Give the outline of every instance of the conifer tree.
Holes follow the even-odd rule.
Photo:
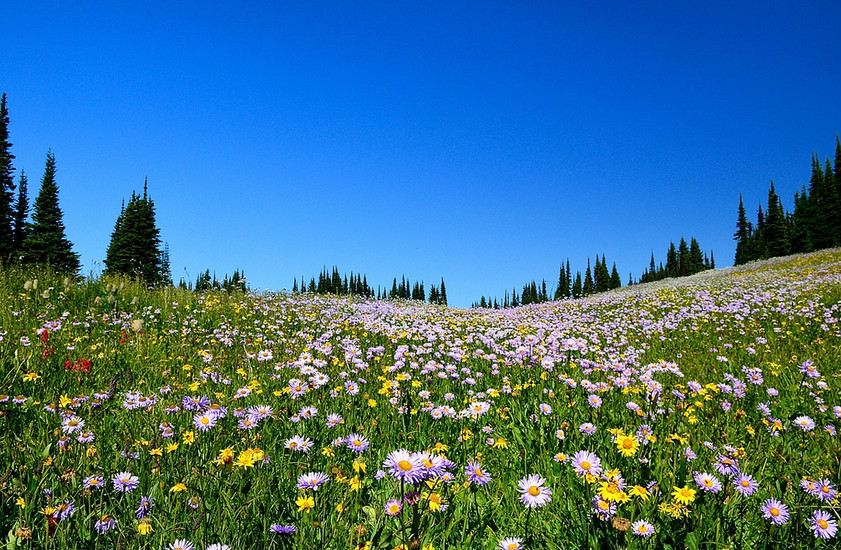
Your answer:
[[[665,273],[665,277],[677,277],[679,274],[679,260],[677,250],[673,242],[670,242],[670,246],[667,252],[666,258]]]
[[[693,236],[690,241],[687,263],[687,274],[690,275],[703,271],[705,268],[705,264],[704,255],[697,240]]]
[[[45,171],[39,192],[34,203],[32,222],[23,244],[22,251],[26,261],[32,263],[47,263],[55,268],[76,274],[80,267],[79,256],[72,251],[72,243],[66,238],[62,212],[59,206],[58,197],[58,187],[55,179],[56,169],[55,157],[52,152],[48,151],[46,160]]]
[[[765,219],[764,238],[767,257],[773,257],[782,256],[788,254],[788,247],[784,214],[780,200],[775,191],[774,182],[771,180],[768,197],[767,215]]]
[[[615,289],[621,287],[621,281],[619,273],[615,262],[613,262],[610,279],[609,289]]]
[[[28,182],[25,174],[22,169],[21,172],[18,187],[18,195],[15,205],[13,235],[13,250],[16,255],[21,252],[27,231],[27,219],[29,215]]]
[[[582,279],[580,271],[576,272],[576,276],[572,286],[572,298],[576,299],[582,297],[583,291]]]
[[[751,236],[751,227],[748,221],[745,209],[743,203],[742,195],[740,193],[737,222],[737,230],[734,234],[734,240],[736,240],[736,249],[734,265],[741,265],[751,260],[748,258],[749,250],[749,239]]]
[[[593,281],[590,262],[588,257],[587,267],[585,273],[585,278],[584,278],[582,291],[584,296],[587,296],[593,293],[594,286]]]
[[[14,250],[14,240],[13,225],[14,221],[13,202],[15,185],[14,180],[14,169],[12,161],[15,157],[11,152],[11,146],[8,129],[9,119],[5,92],[0,97],[0,260],[6,260]]]
[[[148,186],[145,180],[142,197],[133,191],[130,201],[123,206],[115,224],[105,258],[106,274],[122,274],[136,277],[150,285],[155,285],[167,282],[162,271],[162,258],[161,241],[156,223],[154,202],[148,194]]]
[[[689,249],[685,239],[681,237],[678,248],[678,261],[677,276],[685,276],[689,274],[688,268],[689,256]]]
[[[443,278],[443,276],[441,280],[440,291],[440,300],[441,304],[446,306],[448,305],[446,289],[445,283]]]

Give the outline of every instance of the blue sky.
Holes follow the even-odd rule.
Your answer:
[[[831,155],[841,123],[841,2],[786,2],[373,2],[35,2],[12,0],[0,5],[0,91],[7,92],[15,166],[28,172],[31,199],[36,195],[48,147],[54,151],[67,232],[88,271],[99,269],[121,202],[148,177],[163,241],[169,242],[175,279],[211,268],[220,276],[242,268],[255,288],[290,289],[293,277],[314,276],[324,265],[367,274],[370,283],[387,285],[402,274],[430,285],[445,277],[451,305],[466,306],[483,295],[498,295],[533,278],[555,284],[560,261],[570,257],[574,271],[597,253],[616,263],[624,281],[646,268],[651,248],[660,261],[670,241],[695,236],[721,267],[732,264],[736,210],[740,191],[752,213],[773,180],[786,208],[809,176],[810,154]]]

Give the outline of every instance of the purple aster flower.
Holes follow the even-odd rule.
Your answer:
[[[99,475],[90,475],[83,480],[83,487],[86,489],[99,489],[104,485],[104,481],[103,476]]]
[[[388,454],[386,459],[383,463],[382,468],[395,478],[395,480],[402,481],[412,484],[419,482],[424,478],[424,469],[417,455],[404,449],[401,449]]]
[[[62,504],[58,506],[52,516],[61,521],[62,521],[72,516],[75,512],[76,508],[73,502],[67,499],[65,499]]]
[[[168,550],[195,550],[194,546],[191,542],[184,539],[178,539],[169,545]]]
[[[694,475],[694,479],[697,486],[704,492],[717,493],[721,491],[722,485],[720,481],[713,475],[706,473],[696,473]]]
[[[518,492],[520,492],[520,499],[526,508],[542,507],[547,505],[551,500],[552,493],[550,489],[544,486],[546,480],[538,475],[534,474],[521,479],[518,483]]]
[[[817,369],[814,365],[812,361],[807,359],[807,360],[803,362],[799,370],[809,378],[812,379],[817,379],[821,377],[821,376]]]
[[[138,477],[133,475],[129,472],[120,472],[113,477],[112,480],[113,487],[116,491],[128,493],[139,487],[139,481]]]
[[[646,521],[642,520],[638,520],[632,524],[631,528],[633,533],[638,536],[645,538],[649,538],[655,534],[655,530],[654,526],[650,523]]]
[[[94,442],[95,436],[93,432],[85,431],[80,433],[77,437],[77,441],[84,444]]]
[[[808,416],[803,415],[795,418],[793,423],[803,431],[805,432],[813,430],[815,427],[815,421]]]
[[[578,476],[589,475],[597,476],[602,472],[600,459],[594,454],[588,451],[583,450],[574,454],[571,462]]]
[[[819,497],[821,493],[819,484],[812,479],[803,478],[800,483],[800,487],[808,494],[817,497]]]
[[[599,408],[602,404],[602,400],[599,396],[592,394],[588,396],[588,404],[593,408]]]
[[[584,423],[580,425],[579,430],[582,434],[587,435],[593,435],[596,431],[596,427],[591,423]]]
[[[116,526],[117,522],[114,518],[107,514],[103,514],[100,518],[95,524],[95,529],[98,533],[102,534],[112,529]]]
[[[329,480],[329,476],[321,472],[312,472],[300,475],[297,481],[297,488],[302,489],[310,489],[317,491],[318,487]]]
[[[343,422],[343,418],[339,415],[334,413],[332,413],[327,416],[326,423],[327,427],[331,428],[337,426]]]
[[[789,512],[786,505],[774,499],[769,499],[764,502],[761,510],[765,519],[776,525],[783,525],[787,523],[789,518]]]
[[[470,460],[465,468],[465,474],[470,482],[478,486],[482,486],[486,485],[490,482],[491,478],[490,474],[483,467],[479,462]]]
[[[247,413],[253,417],[255,421],[259,421],[264,419],[270,416],[273,412],[272,407],[267,405],[257,405],[259,406],[254,406],[248,409]]]
[[[829,479],[824,478],[818,481],[819,487],[817,497],[822,501],[827,502],[831,501],[837,497],[837,491],[831,483]]]
[[[391,499],[386,502],[384,507],[386,515],[394,517],[398,515],[402,510],[403,506],[402,502],[398,499]]]
[[[295,533],[297,531],[297,527],[294,525],[290,525],[272,524],[270,527],[270,531],[275,534],[287,535]]]
[[[347,447],[352,451],[357,453],[361,453],[368,449],[370,444],[369,440],[363,436],[355,433],[350,434],[344,441]]]
[[[809,520],[810,526],[816,538],[830,539],[836,535],[837,529],[837,524],[835,520],[831,518],[830,513],[817,509]]]
[[[714,466],[720,475],[738,475],[739,469],[738,461],[723,454],[719,454],[716,459]]]
[[[737,491],[744,496],[751,496],[758,490],[758,484],[749,474],[740,473],[733,482],[734,485]]]
[[[135,511],[135,515],[137,519],[142,519],[148,516],[151,512],[152,507],[154,506],[154,500],[150,497],[142,496],[140,499],[137,510]]]
[[[215,425],[217,421],[217,416],[213,414],[208,411],[194,415],[193,423],[196,428],[202,432],[207,431]]]
[[[499,550],[523,550],[524,547],[522,545],[523,539],[518,537],[507,537],[499,540]]]

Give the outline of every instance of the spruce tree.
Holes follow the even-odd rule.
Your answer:
[[[748,256],[748,249],[749,245],[748,241],[751,235],[751,230],[743,203],[742,195],[740,193],[737,222],[737,230],[734,234],[734,240],[736,240],[736,249],[734,265],[740,265],[749,261]]]
[[[697,240],[693,236],[690,241],[688,256],[687,271],[688,276],[702,271],[705,269],[705,262],[704,255]]]
[[[582,297],[583,291],[582,279],[580,271],[578,271],[574,280],[571,291],[572,293],[572,298],[576,299]]]
[[[678,254],[674,242],[670,242],[670,246],[667,252],[665,269],[666,277],[677,277],[679,274],[679,263]]]
[[[22,169],[21,172],[18,187],[18,196],[15,205],[13,235],[13,249],[16,256],[22,251],[23,244],[27,233],[27,219],[29,215],[28,182],[25,174]]]
[[[615,262],[613,262],[610,279],[609,289],[613,290],[611,289],[621,288],[621,279]]]
[[[442,277],[441,281],[440,290],[440,302],[445,306],[449,305],[448,304],[447,297],[446,288],[443,277]]]
[[[689,260],[689,249],[685,239],[681,237],[678,248],[678,255],[677,257],[678,261],[677,276],[685,276],[689,274],[688,266]]]
[[[771,180],[768,197],[767,215],[765,219],[764,236],[766,247],[766,253],[768,257],[773,257],[788,255],[788,244],[786,236],[786,227],[784,215],[781,203],[779,198],[775,191],[774,182]]]
[[[13,202],[15,185],[14,180],[14,169],[12,161],[15,157],[11,152],[11,146],[8,129],[9,119],[5,92],[0,97],[0,260],[5,260],[15,251],[13,226],[14,220]]]
[[[107,274],[121,274],[135,277],[150,285],[168,284],[168,277],[163,272],[161,242],[155,218],[155,210],[154,203],[148,193],[147,182],[144,182],[143,196],[133,192],[130,201],[121,207],[121,212],[117,219],[106,254],[105,262]]]
[[[41,182],[41,187],[34,203],[32,222],[23,244],[22,251],[26,261],[32,263],[46,263],[55,268],[76,274],[80,267],[79,256],[72,251],[72,243],[66,238],[62,212],[59,206],[58,197],[58,187],[55,179],[56,169],[55,157],[52,152],[48,150],[44,175]]]
[[[584,296],[587,296],[593,293],[594,288],[594,284],[591,269],[590,262],[588,258],[587,268],[586,268],[582,291]]]

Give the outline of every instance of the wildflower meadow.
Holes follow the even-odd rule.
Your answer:
[[[0,540],[5,548],[238,550],[265,549],[373,549],[760,548],[830,548],[838,542],[841,435],[840,357],[841,251],[831,250],[626,288],[592,297],[504,309],[456,309],[410,301],[362,300],[358,297],[149,289],[127,279],[105,277],[81,281],[41,270],[10,268],[0,274]]]

